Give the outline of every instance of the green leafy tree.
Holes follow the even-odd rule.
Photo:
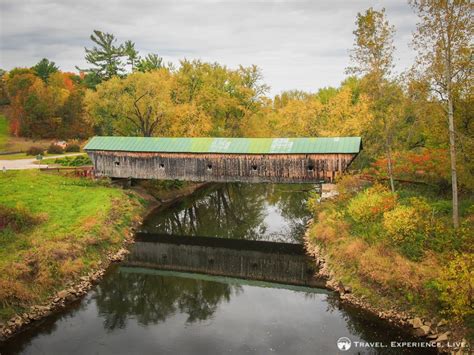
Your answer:
[[[449,146],[450,150],[453,217],[453,223],[456,229],[459,225],[458,183],[457,154],[456,145],[458,140],[454,118],[454,103],[456,95],[463,97],[472,95],[473,64],[472,57],[472,39],[474,35],[474,23],[472,17],[472,5],[470,1],[423,1],[413,0],[411,5],[417,14],[420,21],[417,25],[417,30],[414,35],[413,42],[418,52],[417,66],[424,75],[433,93],[442,104],[445,110],[448,124]]]
[[[139,54],[137,50],[135,49],[135,45],[132,41],[128,40],[124,43],[123,49],[124,47],[124,54],[126,55],[127,61],[127,65],[128,63],[131,67],[132,73],[135,69],[137,64],[140,60]]]
[[[136,66],[136,70],[142,72],[148,72],[166,67],[163,63],[163,58],[158,55],[159,54],[149,53],[145,58],[139,59]]]
[[[60,69],[56,66],[55,62],[49,60],[45,58],[41,59],[36,65],[31,68],[37,76],[41,78],[46,83],[50,75],[56,72]]]

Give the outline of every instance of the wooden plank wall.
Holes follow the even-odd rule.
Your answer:
[[[153,179],[175,179],[189,181],[231,182],[233,181],[252,182],[315,182],[320,180],[333,181],[336,176],[344,172],[355,156],[355,154],[228,154],[170,153],[147,153],[96,151],[89,151],[88,153],[94,165],[97,175],[118,178]]]

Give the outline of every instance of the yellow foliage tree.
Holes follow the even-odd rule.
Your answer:
[[[167,69],[162,69],[146,73],[136,72],[123,79],[115,77],[97,86],[96,91],[89,91],[85,99],[89,122],[96,126],[102,127],[103,133],[108,134],[140,136],[168,135],[173,122],[173,116],[174,106],[171,100],[171,90],[173,86],[173,77]]]
[[[319,130],[321,135],[326,136],[363,136],[369,130],[373,120],[373,116],[370,110],[370,102],[368,98],[363,95],[354,104],[352,91],[348,86],[343,86],[334,97],[330,98],[324,109],[324,117],[321,121]]]

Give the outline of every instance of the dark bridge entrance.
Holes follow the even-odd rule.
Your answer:
[[[321,180],[330,181],[345,171],[362,148],[360,137],[310,138],[180,138],[122,137],[95,137],[84,147],[93,162],[97,175],[118,178],[153,179],[174,179],[188,181],[235,182],[315,183]]]

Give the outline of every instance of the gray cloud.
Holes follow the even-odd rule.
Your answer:
[[[210,0],[194,1],[189,0],[163,1],[142,0],[130,1],[106,0],[55,0],[3,0],[0,4],[0,67],[10,69],[16,66],[31,66],[45,56],[54,61],[64,70],[73,71],[75,66],[85,67],[84,47],[91,45],[89,37],[93,29],[115,33],[120,41],[129,39],[135,42],[141,53],[157,52],[167,61],[177,63],[184,58],[217,62],[230,66],[257,64],[262,70],[266,81],[272,88],[272,95],[287,89],[298,89],[314,91],[321,87],[338,85],[344,78],[344,69],[349,63],[348,50],[352,47],[355,16],[371,6],[377,9],[385,7],[389,21],[397,27],[396,44],[397,70],[401,71],[412,63],[414,55],[408,45],[417,20],[406,2],[398,0],[382,1],[371,0],[349,1],[300,1],[296,0],[264,1],[245,1],[239,0],[217,1]]]

